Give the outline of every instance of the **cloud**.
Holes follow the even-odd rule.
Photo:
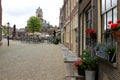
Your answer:
[[[3,24],[7,23],[8,21],[12,24],[11,25],[17,24],[15,25],[18,25],[18,27],[22,27],[26,26],[27,21],[29,17],[35,15],[36,11],[36,9],[40,6],[43,11],[43,18],[45,19],[53,25],[58,25],[59,21],[59,10],[62,4],[62,1],[64,0],[2,0],[3,14]]]

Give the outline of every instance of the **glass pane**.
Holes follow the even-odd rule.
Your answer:
[[[106,9],[109,9],[111,6],[111,0],[106,0]]]
[[[113,22],[115,23],[117,19],[117,9],[116,7],[113,11]]]
[[[108,12],[107,15],[107,22],[110,21],[112,21],[112,10]]]
[[[117,0],[112,0],[112,6],[113,6],[117,5]]]
[[[104,30],[106,30],[106,14],[104,14]]]
[[[105,11],[105,0],[102,0],[102,5],[101,3],[102,8],[102,12]]]

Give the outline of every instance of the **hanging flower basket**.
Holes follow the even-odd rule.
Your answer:
[[[116,31],[112,33],[113,38],[118,42],[120,42],[120,31]]]

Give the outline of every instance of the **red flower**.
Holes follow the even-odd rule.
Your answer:
[[[90,33],[94,33],[95,32],[93,28],[92,30],[91,28]]]
[[[120,19],[116,21],[118,22],[116,23],[120,23]]]
[[[90,33],[90,28],[86,28],[86,30],[85,31],[87,35]]]
[[[82,64],[82,60],[83,59],[79,58],[75,61],[74,60],[74,65],[77,67],[81,65]]]
[[[111,28],[114,29],[119,25],[116,23],[113,24],[111,24]]]
[[[112,24],[112,21],[108,21],[108,24]]]

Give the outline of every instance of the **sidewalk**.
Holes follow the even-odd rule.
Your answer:
[[[63,61],[63,57],[61,53],[61,47],[60,45],[48,44],[47,43],[35,44],[22,43],[19,41],[10,41],[10,46],[7,46],[7,40],[3,40],[3,44],[0,48],[0,80],[64,80],[64,77],[67,75],[65,71],[66,71],[66,69]]]
[[[68,73],[68,74],[65,78],[65,80],[84,80],[84,76],[82,76],[78,75],[77,69],[73,64],[74,61],[80,57],[78,57],[74,54],[76,53],[74,53],[67,48],[63,45],[62,46],[61,50],[62,52],[62,56],[63,54],[65,66]]]

